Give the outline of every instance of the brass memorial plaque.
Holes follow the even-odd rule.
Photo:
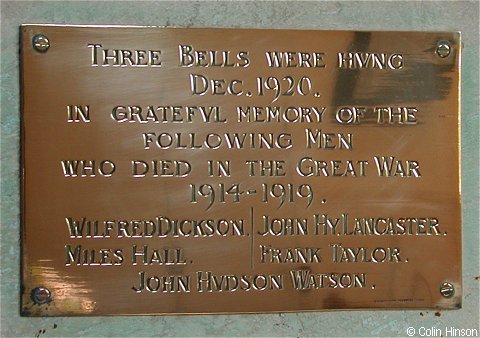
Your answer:
[[[460,34],[444,32],[375,32],[129,27],[22,25],[22,218],[22,313],[29,316],[276,312],[340,309],[460,308],[462,298],[459,134]]]

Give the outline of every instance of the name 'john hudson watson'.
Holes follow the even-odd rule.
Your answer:
[[[243,275],[227,274],[226,275],[216,274],[210,271],[198,271],[193,275],[149,275],[144,271],[138,272],[138,280],[131,288],[134,292],[139,293],[146,291],[152,293],[182,293],[197,292],[201,293],[224,292],[251,291],[269,291],[289,289],[300,290],[325,289],[364,288],[367,286],[366,273],[314,273],[309,270],[299,269],[290,271],[288,280],[283,274],[247,274]]]

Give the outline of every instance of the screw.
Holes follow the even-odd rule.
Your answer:
[[[42,287],[38,287],[34,289],[33,288],[31,295],[32,300],[37,304],[40,305],[45,304],[51,301],[52,300],[50,291],[46,288]]]
[[[451,50],[451,46],[449,41],[439,41],[437,44],[436,52],[439,57],[444,58],[448,57],[450,54]]]
[[[454,287],[451,283],[447,282],[444,282],[440,287],[440,292],[443,297],[448,298],[452,297],[455,293],[455,291]]]
[[[50,45],[48,38],[44,35],[42,34],[38,34],[34,36],[32,40],[32,44],[35,50],[42,53],[46,52],[49,49]]]

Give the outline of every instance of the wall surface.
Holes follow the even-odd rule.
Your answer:
[[[402,1],[388,2],[314,1],[300,2],[158,2],[57,1],[47,2],[1,1],[1,225],[1,337],[100,336],[365,336],[406,336],[408,327],[440,328],[453,327],[460,329],[479,328],[479,81],[479,2]],[[22,318],[19,314],[20,259],[19,176],[20,127],[19,92],[19,26],[23,23],[119,24],[191,27],[275,28],[294,29],[461,31],[464,44],[462,66],[462,171],[463,260],[464,300],[462,310],[436,312],[422,310],[400,311],[344,311],[283,314],[168,316],[68,318]]]

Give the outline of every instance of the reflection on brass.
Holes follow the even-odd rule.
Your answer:
[[[459,134],[460,33],[437,32],[373,32],[125,27],[26,25],[22,27],[22,265],[22,313],[28,316],[316,311],[329,309],[460,308],[462,302]]]

